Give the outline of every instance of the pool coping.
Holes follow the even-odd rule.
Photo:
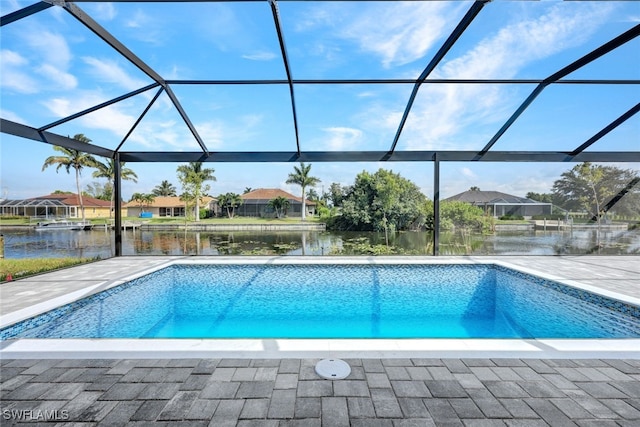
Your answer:
[[[556,359],[579,358],[640,359],[640,339],[16,339],[0,341],[0,358],[38,359],[43,358],[69,359],[130,358],[299,358],[303,357],[380,358],[432,357],[437,358],[549,358]],[[247,258],[170,258],[168,262],[138,270],[121,278],[102,282],[17,311],[0,316],[0,329],[7,326],[77,300],[108,289],[174,264],[265,264],[362,264],[462,264],[467,265],[482,264],[497,265],[580,289],[640,307],[640,299],[567,279],[534,269],[491,258],[481,259],[395,258],[362,257],[352,258],[265,257]]]

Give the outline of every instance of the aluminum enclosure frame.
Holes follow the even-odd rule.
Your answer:
[[[60,7],[149,77],[153,83],[54,122],[35,128],[0,118],[0,133],[87,152],[91,154],[131,163],[140,162],[255,162],[433,162],[435,171],[434,204],[439,204],[439,163],[445,162],[640,162],[640,150],[623,152],[605,151],[584,151],[589,147],[640,111],[640,102],[572,150],[568,151],[492,151],[493,146],[545,89],[553,85],[575,84],[582,85],[639,85],[640,80],[626,79],[586,80],[566,80],[568,75],[639,36],[640,24],[636,25],[544,79],[427,79],[431,73],[472,23],[491,4],[491,0],[464,1],[471,6],[417,79],[351,79],[303,80],[294,78],[284,40],[285,35],[280,23],[277,0],[186,0],[190,2],[256,2],[267,3],[270,8],[287,79],[245,80],[166,80],[75,3],[99,3],[107,0],[45,0],[0,17],[0,28],[52,7]],[[298,117],[294,95],[295,87],[300,84],[414,84],[413,90],[408,100],[396,133],[388,151],[303,151],[298,130]],[[186,85],[221,85],[288,85],[296,145],[291,151],[228,152],[211,152],[190,119],[189,112],[182,107],[171,86]],[[536,84],[535,88],[480,151],[404,151],[395,149],[421,85],[453,84]],[[54,127],[155,88],[159,90],[115,150],[93,144],[79,143],[73,139],[48,131]],[[200,152],[147,152],[122,150],[123,144],[156,101],[162,92],[166,93],[200,148]],[[114,3],[156,3],[178,3],[178,0],[109,0]],[[121,222],[121,197],[116,197],[116,225]],[[119,230],[116,226],[116,254],[121,255]],[[120,177],[117,173],[115,191],[120,192]],[[436,243],[439,222],[436,214]],[[312,2],[335,1],[331,0],[308,0]],[[430,0],[407,0],[417,2]],[[283,2],[298,0],[279,0]],[[372,0],[384,2],[389,0]]]

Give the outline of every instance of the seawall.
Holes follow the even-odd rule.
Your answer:
[[[281,224],[191,224],[141,224],[139,230],[182,230],[193,231],[281,231],[326,231],[326,224],[322,223],[303,223]]]

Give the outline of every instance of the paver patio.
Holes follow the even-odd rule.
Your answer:
[[[134,360],[94,359],[90,360],[2,360],[2,425],[13,425],[23,421],[58,421],[57,425],[108,426],[120,425],[261,426],[533,426],[553,425],[580,426],[640,426],[640,360],[444,359],[348,359],[353,372],[346,379],[334,381],[320,379],[313,369],[318,359],[145,359]]]

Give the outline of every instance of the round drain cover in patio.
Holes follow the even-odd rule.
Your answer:
[[[315,370],[318,375],[323,378],[332,380],[343,379],[347,377],[351,373],[351,369],[349,365],[344,361],[339,359],[323,359],[316,364]]]

